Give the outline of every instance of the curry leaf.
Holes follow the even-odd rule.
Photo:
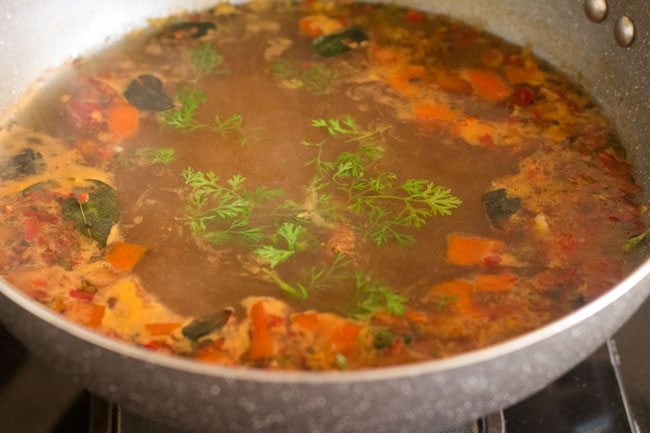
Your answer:
[[[351,28],[339,33],[324,35],[316,38],[312,43],[312,47],[321,57],[330,57],[349,51],[367,39],[367,37],[362,29],[355,27]]]
[[[119,207],[117,194],[112,187],[98,180],[87,180],[90,186],[81,190],[79,196],[82,194],[87,194],[87,201],[74,197],[65,198],[61,202],[63,217],[73,223],[75,229],[98,242],[101,246],[105,246],[108,237],[112,227],[118,222],[119,216]]]
[[[151,74],[140,75],[140,76],[131,82],[123,94],[129,103],[141,111],[158,112],[168,110],[173,108],[173,101],[163,90],[163,84],[161,80]]]
[[[228,309],[225,309],[220,312],[208,315],[199,319],[196,319],[182,329],[182,334],[189,339],[195,341],[213,332],[221,329],[225,325],[232,314],[232,310]]]

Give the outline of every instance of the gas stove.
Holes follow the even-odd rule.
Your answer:
[[[432,432],[445,433],[650,433],[650,300],[636,314],[617,334],[585,361],[538,393],[514,406],[497,413],[455,428],[440,431],[432,425]],[[92,395],[66,377],[55,373],[33,356],[0,325],[0,433],[182,433],[124,410],[119,406]]]

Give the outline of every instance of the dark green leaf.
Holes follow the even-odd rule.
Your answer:
[[[516,197],[512,198],[507,197],[506,190],[502,188],[485,193],[482,197],[482,202],[485,208],[487,216],[492,224],[497,227],[500,227],[508,218],[519,210],[521,206],[520,199]]]
[[[117,194],[112,187],[98,180],[88,180],[89,186],[78,193],[88,193],[89,199],[86,203],[82,203],[75,197],[65,198],[61,202],[63,217],[68,220],[72,221],[76,230],[85,235],[97,241],[102,247],[106,245],[106,242],[111,229],[118,221],[119,217],[119,207]]]
[[[168,110],[173,108],[173,100],[163,92],[163,82],[154,76],[149,74],[141,75],[140,76],[131,82],[123,94],[129,103],[141,111],[158,112]]]
[[[393,344],[393,343],[397,337],[394,333],[384,329],[379,329],[374,333],[373,346],[374,348],[379,350],[384,349],[388,347]]]
[[[367,40],[367,37],[362,29],[357,27],[353,27],[342,32],[321,36],[315,39],[312,43],[312,47],[317,53],[323,57],[330,57],[349,51],[362,42]]]
[[[213,332],[221,329],[225,325],[232,314],[232,310],[228,309],[221,310],[223,311],[205,316],[199,319],[196,319],[182,329],[182,334],[189,339],[195,341]]]
[[[9,180],[39,174],[45,171],[46,167],[46,162],[40,153],[30,148],[24,148],[21,152],[11,158],[0,166],[0,179],[5,180]]]

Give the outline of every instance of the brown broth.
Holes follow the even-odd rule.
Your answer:
[[[49,175],[11,177],[0,195],[6,222],[0,222],[0,235],[10,248],[0,256],[0,272],[29,294],[67,316],[107,334],[155,349],[211,362],[285,368],[359,368],[445,356],[494,343],[545,324],[604,292],[630,269],[620,249],[627,238],[642,231],[642,208],[635,202],[638,190],[616,149],[618,143],[611,125],[584,93],[524,50],[452,20],[388,6],[313,4],[239,7],[233,12],[225,6],[194,16],[172,18],[80,61],[58,74],[13,120],[2,140],[7,162],[34,135],[74,153],[76,167],[95,167],[108,173],[102,179],[116,189],[121,214],[104,247],[71,228],[70,218],[42,217],[44,209],[53,214],[69,194],[84,208],[83,186],[59,186],[29,200],[21,189]],[[405,246],[393,239],[380,246],[373,240],[368,208],[355,215],[340,187],[383,173],[394,173],[396,187],[366,194],[405,196],[398,186],[409,179],[424,179],[448,189],[462,202],[447,216],[424,216],[423,228],[392,226],[415,240]],[[219,186],[236,174],[246,177],[246,188],[281,188],[284,194],[250,207],[249,227],[259,227],[265,236],[253,244],[230,240],[216,245],[205,240],[186,221],[190,190],[181,174],[186,168],[219,174]],[[184,132],[164,123],[170,112],[137,112],[137,131],[115,135],[110,117],[130,83],[142,73],[161,78],[164,92],[171,98],[187,86],[204,91],[207,101],[199,105],[192,120],[201,126]],[[340,216],[304,218],[307,207],[293,212],[277,207],[288,199],[303,205],[316,170],[311,164],[319,149],[304,143],[322,143],[322,160],[333,161],[343,152],[359,152],[365,144],[383,154],[365,162],[365,175],[336,178],[336,167],[320,175]],[[358,25],[369,39],[345,46],[349,51],[321,58],[298,22],[310,13],[318,24],[344,30]],[[289,296],[271,274],[297,287],[310,267],[325,272],[337,256],[348,263],[323,290],[311,289],[305,296]],[[392,312],[387,297],[377,296],[371,312],[359,313],[363,300],[355,288],[354,272],[397,295],[406,296],[405,311]],[[451,242],[459,236],[496,242],[503,246],[471,263],[458,264],[450,255]],[[275,231],[288,222],[305,230],[294,253],[274,268],[256,252],[260,247],[290,248]],[[81,244],[74,250],[102,269],[87,272],[77,257],[58,257],[45,224],[66,226],[65,238]],[[121,242],[146,246],[147,252],[131,272],[119,272],[109,252]],[[349,116],[360,130],[375,132],[366,140],[357,135],[334,135],[312,125],[313,119],[345,119]],[[235,314],[208,333],[192,339],[185,332],[194,319],[232,308]],[[256,305],[264,305],[275,343],[272,354],[257,354]],[[506,203],[518,205],[499,221],[491,220],[482,197],[503,187],[507,193]],[[191,56],[203,43],[224,60],[210,73],[198,77]],[[185,22],[215,22],[217,28],[198,38],[169,28]],[[175,157],[166,164],[150,162],[141,151],[172,148]],[[212,128],[215,114],[223,121],[241,113],[242,126],[220,133]],[[301,325],[298,313],[313,310],[325,325]],[[52,287],[36,277],[39,269],[68,281]],[[234,219],[209,220],[207,231],[224,229]],[[164,333],[145,325],[159,322],[180,324]],[[354,336],[344,339],[319,337],[346,328]],[[403,204],[381,202],[386,211],[398,212]],[[488,285],[494,277],[511,276],[513,282]],[[51,172],[56,156],[42,152]],[[329,81],[317,73],[335,73]],[[84,104],[97,104],[95,115]]]

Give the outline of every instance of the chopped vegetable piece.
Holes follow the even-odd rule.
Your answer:
[[[251,329],[251,338],[250,342],[249,355],[252,360],[259,360],[272,357],[274,353],[274,347],[273,340],[266,313],[264,307],[264,302],[260,300],[253,304],[250,311]]]
[[[353,27],[351,28],[339,33],[330,34],[318,37],[312,43],[312,48],[323,57],[330,57],[349,51],[368,39],[363,30],[357,27]]]
[[[339,20],[331,18],[325,15],[308,15],[301,18],[299,22],[299,27],[300,31],[309,36],[314,37],[333,33],[341,30],[342,24]]]
[[[536,85],[544,84],[544,76],[538,68],[534,65],[525,66],[507,65],[502,69],[509,83],[513,85],[525,84]]]
[[[472,285],[464,280],[452,280],[441,283],[434,286],[430,289],[428,297],[438,300],[442,298],[448,299],[452,299],[450,303],[455,311],[467,317],[473,317],[481,314],[475,307],[471,299]]]
[[[434,121],[448,122],[457,117],[458,113],[448,107],[441,104],[433,103],[427,103],[414,106],[414,114],[416,119],[423,122],[436,122]]]
[[[225,309],[220,312],[208,315],[198,319],[196,319],[182,329],[182,334],[189,339],[195,341],[213,332],[221,329],[227,323],[233,312],[231,309]]]
[[[436,71],[436,83],[441,89],[451,93],[466,94],[470,93],[472,89],[471,85],[466,81],[455,75],[447,73],[440,71]]]
[[[519,279],[514,275],[506,273],[504,274],[486,274],[477,276],[476,281],[476,289],[485,292],[507,292],[513,289]]]
[[[476,93],[485,100],[496,102],[507,99],[512,94],[513,89],[506,84],[504,82],[495,72],[487,70],[473,69],[468,69],[463,72],[464,76],[471,85]]]
[[[91,301],[92,301],[95,295],[95,293],[87,291],[73,289],[69,291],[69,293],[70,297],[90,302]]]
[[[512,198],[508,197],[505,189],[499,189],[487,192],[482,196],[481,200],[485,208],[488,217],[492,225],[498,227],[502,227],[502,224],[507,221],[509,217],[517,212],[521,208],[520,199],[516,197]]]
[[[122,102],[117,102],[110,107],[107,114],[107,118],[109,135],[114,139],[122,139],[127,138],[133,135],[138,131],[139,123],[139,113],[137,109],[130,105]]]
[[[477,237],[473,237],[460,235],[450,235],[447,240],[447,259],[451,264],[460,265],[475,265],[484,264],[485,259],[489,257],[497,257],[505,251],[505,245],[502,241]]]
[[[211,30],[216,29],[216,24],[212,22],[191,21],[189,22],[181,22],[172,24],[163,30],[162,37],[174,40],[197,39],[206,35]]]
[[[625,252],[629,252],[631,251],[647,238],[650,236],[650,229],[647,229],[647,230],[638,235],[635,236],[631,238],[626,241],[623,247],[623,251]]]
[[[146,252],[147,248],[142,245],[127,243],[119,243],[112,246],[107,256],[107,261],[113,265],[117,269],[124,272],[132,270],[133,268]]]
[[[163,84],[161,80],[154,76],[149,74],[141,75],[130,83],[123,95],[129,103],[141,111],[156,112],[164,111],[173,108],[173,100],[163,92]]]
[[[149,333],[153,336],[162,336],[171,334],[172,332],[181,327],[182,323],[175,323],[154,323],[146,324],[145,327]]]

